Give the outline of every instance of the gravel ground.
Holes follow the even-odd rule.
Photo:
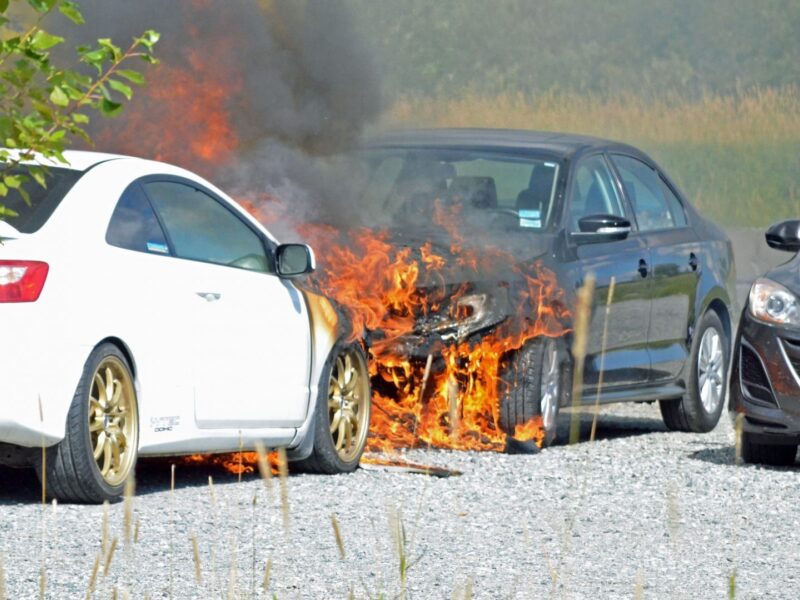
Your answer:
[[[119,539],[105,577],[102,559],[95,598],[110,598],[117,587],[120,597],[181,598],[253,597],[332,598],[395,598],[401,590],[398,551],[389,527],[400,508],[406,539],[408,597],[419,599],[465,597],[470,588],[477,598],[723,598],[728,594],[729,576],[736,571],[736,598],[800,598],[798,500],[800,470],[734,466],[733,433],[726,415],[714,432],[704,435],[666,433],[655,405],[604,408],[597,442],[554,447],[536,455],[521,456],[433,451],[408,451],[406,459],[461,470],[463,476],[444,478],[367,469],[345,476],[292,475],[287,479],[290,529],[285,533],[279,493],[272,502],[261,479],[246,475],[242,482],[212,467],[178,467],[175,494],[170,494],[168,462],[150,461],[141,463],[132,520],[139,526],[137,543],[124,543],[124,505],[109,508],[109,539]],[[38,597],[39,573],[44,559],[47,598],[85,598],[101,542],[104,507],[71,505],[40,508],[36,476],[24,471],[0,470],[0,548],[9,599]],[[192,536],[197,538],[202,584],[196,584]],[[330,515],[337,515],[345,556],[340,557]],[[272,562],[267,595],[262,588],[266,561]],[[583,417],[583,438],[588,438],[590,418]],[[562,438],[566,437],[569,415],[562,415]],[[215,505],[206,479],[213,474]]]

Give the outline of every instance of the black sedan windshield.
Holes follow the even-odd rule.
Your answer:
[[[498,227],[509,230],[542,231],[553,221],[553,208],[560,165],[551,158],[520,155],[482,150],[419,148],[378,148],[363,151],[358,157],[364,160],[362,206],[397,225],[411,225],[431,223],[437,220],[437,209],[455,209],[464,218],[474,222],[477,218],[488,228]]]

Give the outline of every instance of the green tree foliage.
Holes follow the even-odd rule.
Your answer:
[[[387,91],[392,96],[449,94],[467,89],[480,93],[562,91],[602,93],[678,90],[689,93],[711,91],[724,93],[754,86],[796,85],[800,80],[800,0],[770,0],[764,3],[747,0],[662,0],[643,2],[639,0],[384,0],[348,0],[359,18],[361,27],[382,52]]]
[[[30,177],[42,186],[46,185],[46,168],[34,166],[21,172],[16,165],[37,157],[64,162],[63,152],[73,138],[78,137],[91,142],[85,128],[94,113],[112,118],[121,112],[124,102],[132,98],[132,86],[144,85],[144,78],[138,71],[122,67],[133,58],[154,63],[153,49],[160,35],[151,29],[134,39],[126,49],[118,47],[109,39],[99,39],[94,46],[76,48],[78,67],[74,69],[60,67],[53,59],[53,50],[65,43],[64,38],[48,32],[44,27],[44,20],[57,12],[78,25],[83,23],[83,17],[76,3],[66,0],[0,0],[0,24],[3,32],[0,47],[0,148],[0,197],[6,196],[11,188],[27,199],[27,194],[22,186]],[[0,204],[0,217],[14,215]]]

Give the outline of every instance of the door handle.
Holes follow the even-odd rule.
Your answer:
[[[221,297],[221,293],[205,292],[196,292],[197,295],[202,298],[209,302],[219,301]]]
[[[639,259],[638,271],[642,278],[646,278],[648,274],[649,270],[647,262],[643,259]]]
[[[694,252],[691,252],[689,256],[689,264],[692,270],[693,271],[697,271],[699,266],[699,261],[697,257]]]

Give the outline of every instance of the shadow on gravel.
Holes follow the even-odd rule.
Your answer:
[[[668,432],[661,419],[630,417],[604,414],[600,412],[597,421],[596,440],[607,440],[651,434]],[[559,414],[557,440],[554,445],[559,446],[568,444],[570,435],[570,424],[572,415],[568,413]],[[593,414],[584,412],[580,416],[580,443],[589,442],[593,418]]]
[[[15,469],[0,467],[0,506],[41,503],[41,484],[33,469]],[[186,465],[176,464],[175,490],[190,488],[208,488],[210,475],[213,479],[215,486],[239,483],[239,476],[226,471],[223,467],[211,465]],[[136,496],[168,492],[170,487],[171,460],[162,458],[148,459],[139,459],[136,471],[137,483]],[[243,473],[241,481],[260,479],[259,473]]]
[[[694,452],[689,455],[690,458],[713,464],[740,468],[761,469],[771,471],[800,471],[800,463],[795,462],[793,466],[784,467],[782,466],[757,465],[737,465],[735,461],[735,450],[734,446],[726,445],[720,445],[719,447],[713,448],[707,448]]]
[[[20,504],[27,504],[41,502],[41,485],[33,469],[15,469],[4,467],[0,467],[0,506]]]
[[[191,488],[207,488],[209,476],[213,477],[214,485],[236,484],[240,476],[228,472],[223,467],[211,464],[180,464],[180,458],[173,460],[166,458],[141,458],[137,466],[137,496],[169,492],[171,463],[176,462],[175,490]],[[41,502],[41,485],[33,469],[13,469],[0,467],[0,505],[28,504]],[[631,417],[605,414],[601,413],[598,417],[596,440],[607,440],[666,432],[666,428],[660,419]],[[701,450],[692,454],[693,458],[719,464],[733,464],[733,448]],[[562,413],[559,417],[557,446],[569,443],[570,413]],[[592,413],[582,413],[580,417],[580,443],[588,442],[591,430]],[[243,473],[242,482],[261,478],[258,473]]]

